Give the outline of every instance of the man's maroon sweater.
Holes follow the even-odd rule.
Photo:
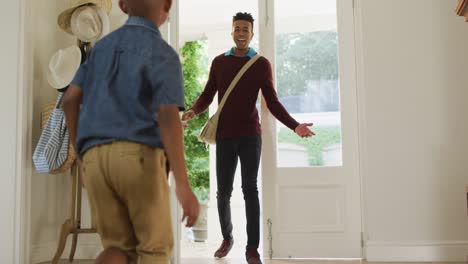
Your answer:
[[[279,101],[273,83],[271,63],[265,58],[261,56],[245,73],[233,89],[226,102],[221,112],[218,123],[217,134],[217,138],[236,138],[244,136],[251,136],[261,134],[261,129],[258,112],[256,106],[259,90],[261,90],[270,111],[277,119],[290,129],[294,130],[299,124],[296,120],[291,117]],[[227,56],[222,54],[213,59],[207,83],[204,90],[191,109],[197,114],[204,112],[212,102],[215,94],[218,92],[218,105],[231,82],[239,71],[250,58],[246,57]]]

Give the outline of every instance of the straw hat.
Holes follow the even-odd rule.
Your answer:
[[[58,20],[58,24],[64,31],[68,33],[73,34],[71,30],[71,19],[72,15],[76,9],[84,5],[96,5],[96,6],[101,8],[109,15],[111,11],[112,7],[112,0],[71,0],[71,3],[70,8],[64,11],[59,15]]]
[[[94,5],[90,6],[85,5],[78,8],[73,12],[70,23],[72,32],[76,37],[82,41],[87,43],[91,43],[95,42],[100,39],[106,35],[110,32],[110,25],[109,18],[102,9]]]
[[[61,89],[69,85],[76,73],[80,65],[81,61],[81,50],[76,46],[71,46],[65,49],[61,49],[54,53],[49,62],[47,73],[47,79],[49,83],[52,87],[57,89]]]

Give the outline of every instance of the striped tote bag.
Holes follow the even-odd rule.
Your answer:
[[[56,104],[43,130],[33,155],[33,161],[37,171],[41,173],[48,173],[53,171],[60,167],[68,158],[69,136],[66,125],[65,116],[62,106],[63,93],[59,93]]]

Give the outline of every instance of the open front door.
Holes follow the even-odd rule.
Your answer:
[[[294,117],[300,122],[314,122],[313,129],[317,135],[310,139],[301,139],[274,119],[262,103],[263,152],[262,157],[264,249],[264,258],[360,258],[362,253],[361,244],[361,216],[357,121],[353,5],[351,0],[261,0],[260,39],[261,51],[275,66],[276,86],[280,100]]]

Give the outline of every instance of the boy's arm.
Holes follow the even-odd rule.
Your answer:
[[[173,172],[176,183],[176,191],[177,197],[182,206],[184,213],[182,220],[187,219],[187,226],[190,227],[195,223],[199,213],[199,206],[198,201],[191,188],[189,183],[185,161],[183,143],[183,135],[182,124],[179,117],[179,108],[175,105],[158,105],[158,121],[161,134],[161,138]]]
[[[81,89],[74,85],[70,85],[65,94],[63,100],[63,107],[65,115],[67,128],[69,132],[69,136],[71,144],[76,149],[76,139],[78,122],[80,107],[81,102],[83,93]]]
[[[88,70],[88,64],[91,59],[92,61],[93,54],[91,50],[85,62],[81,64],[66,92],[63,99],[63,107],[65,115],[67,128],[69,132],[69,139],[73,150],[76,150],[76,142],[78,122],[79,118],[80,106],[82,101],[83,93],[83,88],[85,88],[85,81],[87,76]],[[79,155],[77,155],[78,164],[80,162]]]

